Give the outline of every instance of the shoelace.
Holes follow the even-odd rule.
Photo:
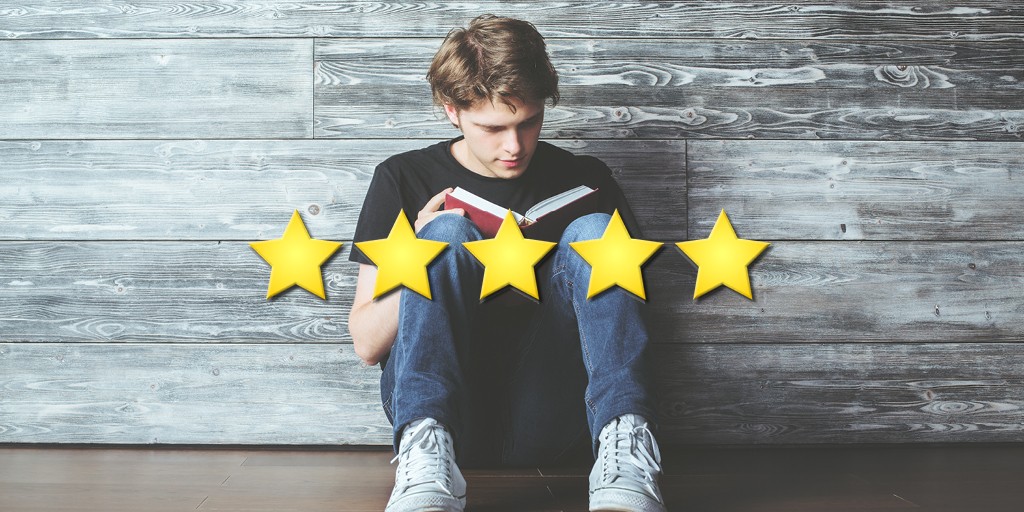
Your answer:
[[[404,464],[400,463],[396,489],[407,489],[413,486],[434,482],[441,486],[444,490],[453,495],[450,467],[446,461],[450,456],[446,443],[441,442],[442,434],[440,425],[426,421],[422,421],[411,430],[408,438],[403,443],[399,454],[392,459],[391,464],[405,456]],[[440,469],[441,479],[424,478],[424,475],[437,475],[436,469]]]
[[[652,497],[656,497],[655,480],[657,474],[661,472],[660,459],[660,451],[646,423],[628,430],[613,428],[608,430],[601,442],[608,443],[608,449],[604,452],[604,456],[613,460],[605,461],[602,481],[606,483],[612,482],[619,478],[624,478],[642,482],[649,491]],[[645,435],[650,439],[653,455],[648,449],[646,445],[641,441]],[[620,441],[629,441],[624,446],[620,446]]]

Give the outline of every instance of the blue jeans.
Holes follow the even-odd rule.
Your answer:
[[[648,338],[642,300],[616,286],[591,299],[586,298],[591,267],[569,246],[569,242],[600,238],[611,216],[598,212],[578,218],[566,228],[557,246],[537,268],[540,303],[507,289],[480,302],[483,267],[461,244],[483,238],[473,222],[456,214],[440,215],[422,228],[417,237],[450,244],[428,267],[433,301],[409,290],[401,289],[398,333],[381,376],[381,396],[385,412],[394,429],[394,453],[398,453],[401,430],[415,419],[431,417],[446,425],[452,434],[459,467],[517,467],[559,464],[574,448],[596,458],[600,429],[619,414],[634,413],[646,417],[656,431],[657,422],[650,398],[646,354]]]

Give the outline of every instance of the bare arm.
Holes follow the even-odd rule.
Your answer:
[[[348,324],[356,354],[368,365],[376,365],[391,349],[397,336],[400,293],[406,293],[400,289],[373,300],[373,292],[377,275],[377,267],[366,264],[360,264],[355,297],[349,316]],[[446,194],[453,189],[449,188],[435,195],[418,214],[414,227],[417,233],[431,220],[442,214],[454,213],[461,215],[465,212],[461,209],[438,211]]]
[[[376,365],[390,350],[397,336],[400,289],[377,300],[372,299],[373,291],[378,269],[374,265],[360,264],[354,303],[348,319],[349,330],[352,336],[356,354],[368,365]]]

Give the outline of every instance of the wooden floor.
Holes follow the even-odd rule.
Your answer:
[[[389,448],[340,450],[116,448],[14,447],[0,445],[0,512],[138,511],[143,512],[197,511],[382,511],[395,477]],[[663,452],[665,470],[662,485],[670,511],[952,511],[975,512],[1024,510],[1024,445],[1001,445],[745,448],[678,448]],[[469,486],[468,511],[586,511],[588,465],[568,468],[539,468],[523,470],[465,470]]]

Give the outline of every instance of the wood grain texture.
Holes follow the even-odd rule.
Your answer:
[[[702,443],[763,443],[1017,441],[1024,439],[1023,359],[1017,343],[989,345],[969,344],[837,344],[706,345],[670,347],[658,346],[654,361],[667,437],[675,441]]]
[[[675,246],[666,246],[645,269],[653,341],[660,344],[700,343],[933,342],[1012,342],[1024,339],[1024,326],[1019,322],[1024,306],[1024,242],[777,242],[750,266],[753,302],[725,287],[692,301],[696,270]],[[358,265],[347,261],[348,243],[323,268],[327,302],[297,287],[271,300],[265,299],[270,267],[244,242],[9,242],[0,244],[0,341],[17,342],[276,343],[350,343],[346,320],[354,293]],[[742,217],[733,220],[742,227]]]
[[[110,1],[90,2],[88,10],[75,0],[29,1],[9,2],[0,13],[0,38],[125,38],[336,37],[443,37],[452,26],[464,25],[472,17],[486,12],[519,17],[537,24],[546,37],[559,37],[779,39],[963,40],[1024,41],[1024,10],[1011,0],[981,0],[937,1],[922,5],[915,1],[869,0],[828,2],[801,0],[785,2],[758,0],[739,2],[523,2],[512,4],[494,1],[369,2],[365,1],[305,2],[226,0],[172,4],[151,0],[135,1],[128,5]]]
[[[586,39],[548,41],[548,49],[560,75],[561,103],[546,114],[543,136],[590,138],[680,138],[885,139],[908,140],[950,139],[1019,141],[1024,134],[1024,61],[1015,43],[900,43],[679,41]],[[402,41],[403,52],[396,52],[393,42],[370,39],[317,39],[315,50],[316,137],[435,137],[451,128],[439,107],[430,106],[430,86],[423,77],[439,44],[436,40],[412,39]]]
[[[777,242],[761,239],[773,243],[748,267],[754,300],[750,300],[723,286],[693,302],[696,269],[675,246],[666,246],[644,270],[656,343],[757,343],[878,342],[900,344],[923,342],[1018,342],[1024,338],[1020,320],[1024,307],[1024,245],[1017,242]],[[750,238],[743,230],[743,217],[732,218],[741,237]]]
[[[271,269],[246,242],[111,242],[13,242],[0,244],[0,266],[4,267],[0,296],[0,340],[80,342],[91,341],[173,343],[287,342],[326,343],[350,342],[346,319],[354,296],[358,264],[347,262],[350,244],[346,244],[321,267],[327,302],[296,286],[269,300],[265,298]],[[281,220],[281,232],[288,221]]]
[[[379,368],[362,364],[349,345],[319,345],[259,344],[237,345],[156,344],[148,346],[135,344],[102,345],[57,343],[53,344],[0,344],[0,442],[25,442],[257,444],[266,443],[301,444],[389,444],[392,432],[379,401]]]
[[[547,111],[543,139],[602,159],[613,169],[648,238],[668,243],[645,269],[651,327],[653,374],[664,443],[884,443],[1024,440],[1020,343],[1024,338],[1024,232],[1017,217],[1024,131],[1024,8],[1009,0],[912,1],[580,2],[308,2],[208,0],[198,2],[22,0],[0,6],[0,443],[390,444],[391,432],[380,406],[377,368],[364,366],[353,352],[347,325],[358,265],[346,261],[357,216],[375,165],[394,153],[422,147],[457,133],[431,104],[426,67],[447,32],[488,11],[535,22],[560,73],[562,103]],[[697,269],[671,244],[706,236],[721,209],[727,210],[740,236],[773,244],[749,267],[755,301],[724,288],[691,300]],[[327,302],[297,288],[265,300],[270,270],[247,243],[279,237],[296,208],[315,237],[346,244],[323,269]]]
[[[1024,225],[1015,206],[1024,194],[1024,143],[938,142],[738,141],[689,141],[687,151],[688,195],[688,232],[695,238],[706,237],[722,210],[743,220],[737,229],[744,238],[780,240],[1024,240]]]
[[[347,345],[52,344],[0,344],[0,442],[183,443],[220,444],[390,444],[390,427],[379,406],[379,368],[362,365]],[[1016,343],[1000,344],[849,344],[657,345],[652,352],[662,443],[757,443],[1018,441],[1024,436],[1022,359]]]
[[[203,512],[379,512],[385,508],[396,475],[388,447],[372,449],[302,449],[247,447],[193,449],[157,446],[130,448],[99,446],[87,448],[30,445],[0,448],[0,509],[13,512]],[[986,443],[913,446],[725,446],[705,447],[660,445],[663,467],[660,486],[669,511],[847,512],[952,511],[1018,512],[1023,494],[1017,483],[1024,472],[1024,446]],[[587,512],[588,508],[588,476],[593,462],[586,460],[560,467],[461,469],[467,481],[467,511]]]
[[[0,138],[13,139],[57,138],[144,138],[311,137],[312,106],[311,39],[250,39],[246,40],[146,40],[4,41],[0,46],[0,74],[3,78],[4,100],[0,104]]]
[[[0,141],[0,240],[254,240],[280,237],[294,208],[299,210],[313,238],[349,241],[354,233],[361,206],[376,165],[394,154],[428,146],[436,141],[388,140],[368,144],[362,140],[293,140],[33,141]],[[615,141],[551,140],[553,144],[573,152],[598,157],[611,167],[648,238],[681,239],[686,237],[685,141]]]

